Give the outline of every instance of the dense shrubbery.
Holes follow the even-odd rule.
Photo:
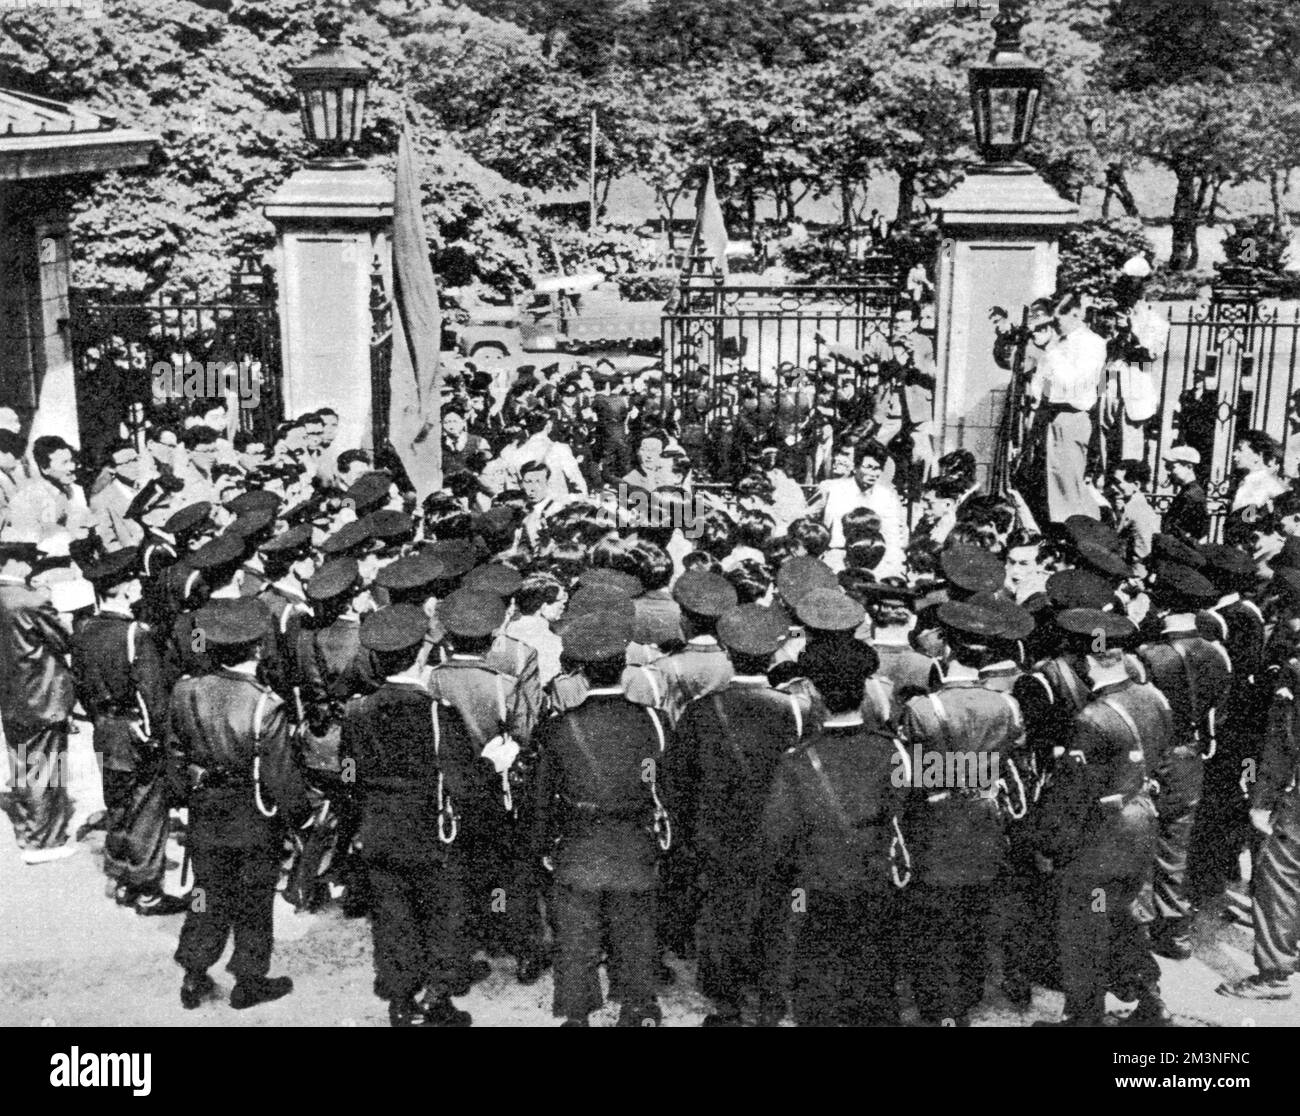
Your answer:
[[[1136,255],[1143,255],[1150,261],[1154,256],[1154,248],[1139,219],[1121,218],[1105,221],[1089,221],[1065,232],[1061,239],[1058,278],[1058,291],[1079,290],[1095,295],[1109,294],[1127,260]]]

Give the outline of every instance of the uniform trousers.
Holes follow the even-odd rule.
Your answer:
[[[1057,930],[1065,996],[1064,1016],[1085,1023],[1100,1023],[1104,1015],[1105,992],[1110,989],[1123,1000],[1137,999],[1156,990],[1160,972],[1151,954],[1145,926],[1139,921],[1135,908],[1143,884],[1139,877],[1107,879],[1066,866],[1057,873]]]
[[[220,958],[233,931],[234,950],[227,968],[239,981],[268,975],[273,945],[273,906],[279,875],[279,847],[263,843],[248,847],[222,847],[195,843],[191,849],[194,877],[192,901],[181,930],[175,961],[188,971],[204,972]]]
[[[469,950],[464,930],[465,892],[462,867],[455,861],[366,859],[370,888],[376,995],[385,1000],[405,1000],[426,986],[435,995],[460,994],[469,978]]]
[[[1204,785],[1190,840],[1188,874],[1188,886],[1191,896],[1197,901],[1209,901],[1219,896],[1227,883],[1237,879],[1239,872],[1238,857],[1248,843],[1251,831],[1247,799],[1239,784],[1242,772],[1242,762],[1254,749],[1249,743],[1220,735],[1217,755],[1204,762]]]
[[[1085,488],[1087,457],[1092,430],[1092,420],[1087,412],[1061,411],[1052,416],[1045,433],[1046,508],[1050,522],[1062,522],[1076,514],[1099,518],[1096,501],[1089,496]]]
[[[553,1014],[560,1018],[584,1018],[604,1004],[598,971],[603,943],[608,949],[610,999],[632,1009],[647,1007],[656,1000],[656,895],[653,889],[637,890],[587,889],[556,882],[550,895],[550,908],[556,934]]]
[[[1188,852],[1194,820],[1202,791],[1204,761],[1189,749],[1179,747],[1166,770],[1160,794],[1157,799],[1158,823],[1154,883],[1155,912],[1158,920],[1153,932],[1160,934],[1185,932],[1186,924],[1181,921],[1191,916],[1191,905],[1187,893]]]
[[[701,992],[720,1006],[740,1008],[747,989],[755,989],[763,1003],[775,1003],[781,999],[779,972],[781,941],[771,930],[768,922],[759,917],[760,894],[753,872],[738,872],[726,865],[718,865],[707,869],[700,880],[702,896],[699,939],[698,982]]]
[[[1287,975],[1300,969],[1300,807],[1293,803],[1290,809],[1275,815],[1273,834],[1267,837],[1255,862],[1252,881],[1255,962],[1260,972]]]
[[[842,893],[815,891],[808,895],[806,912],[797,922],[797,963],[792,992],[792,1015],[799,1026],[896,1026],[900,1020],[896,986],[897,971],[894,932],[898,904],[895,892]]]
[[[10,788],[0,799],[14,826],[19,848],[33,850],[57,848],[68,842],[68,829],[73,813],[73,804],[68,793],[68,738],[67,723],[28,725],[6,721],[4,726],[10,766]]]
[[[992,887],[985,884],[948,886],[920,883],[910,887],[909,933],[903,936],[911,942],[913,955],[912,984],[916,1005],[923,1019],[932,1023],[962,1018],[981,1001],[988,969],[986,921],[990,912]]]

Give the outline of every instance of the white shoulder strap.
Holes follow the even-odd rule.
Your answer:
[[[139,625],[138,621],[133,621],[129,623],[127,633],[127,656],[129,665],[133,665],[136,658],[136,636]]]
[[[504,727],[507,719],[507,712],[506,701],[502,676],[499,673],[494,675],[496,687],[498,702],[499,715],[501,723]]]
[[[796,728],[797,739],[801,740],[803,735],[803,718],[801,709],[798,701],[794,694],[788,693],[786,695],[789,701],[794,717]]]
[[[654,727],[658,741],[658,746],[660,754],[664,753],[666,749],[666,740],[661,723],[655,710],[645,706],[645,710],[649,716]]]

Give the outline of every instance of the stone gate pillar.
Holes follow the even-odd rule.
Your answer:
[[[1056,287],[1059,235],[1078,221],[1078,207],[1063,199],[1040,177],[1024,164],[972,167],[965,180],[949,194],[933,203],[940,212],[942,239],[936,266],[936,356],[939,369],[934,402],[940,454],[964,447],[975,453],[981,485],[986,483],[1009,384],[1009,373],[995,365],[992,354],[995,333],[988,316],[990,308],[1001,305],[1017,323],[1024,307],[1036,298],[1051,295]]]
[[[369,446],[371,439],[370,302],[372,261],[378,255],[387,273],[391,258],[394,187],[381,173],[368,167],[322,167],[309,165],[292,176],[265,205],[265,214],[277,227],[276,263],[282,348],[283,396],[286,418],[328,405],[341,416],[336,450]]]

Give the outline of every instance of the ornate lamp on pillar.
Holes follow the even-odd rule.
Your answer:
[[[1063,199],[1020,158],[1031,139],[1045,80],[1044,71],[1024,54],[1019,35],[1026,22],[1025,5],[1019,0],[1002,0],[993,22],[997,37],[987,62],[971,66],[969,77],[975,140],[982,161],[970,167],[963,182],[933,205],[941,214],[942,241],[936,267],[938,377],[935,406],[942,453],[962,446],[973,451],[985,481],[1005,408],[1009,376],[992,361],[994,330],[988,316],[991,307],[1004,306],[1016,322],[1025,304],[1055,292],[1060,231],[1078,222],[1078,207]]]
[[[306,137],[317,153],[266,202],[265,214],[276,225],[285,410],[290,417],[328,405],[341,415],[334,452],[369,444],[371,434],[370,311],[371,263],[377,256],[390,274],[394,185],[353,153],[361,137],[373,70],[349,55],[342,45],[343,22],[336,10],[319,15],[316,25],[320,40],[313,55],[289,71]]]

